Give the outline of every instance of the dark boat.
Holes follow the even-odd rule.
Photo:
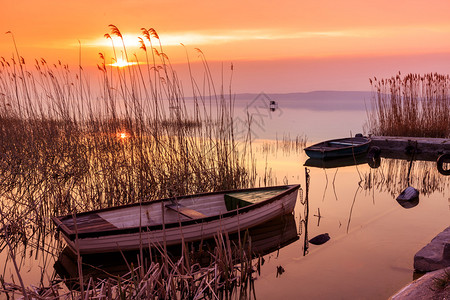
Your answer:
[[[357,135],[356,137],[348,138],[344,138],[325,141],[308,147],[304,149],[307,155],[312,158],[317,159],[332,159],[351,156],[355,156],[364,153],[368,151],[371,140],[370,138]]]

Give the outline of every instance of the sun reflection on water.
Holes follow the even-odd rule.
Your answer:
[[[130,135],[128,133],[124,131],[121,131],[117,133],[117,137],[122,140],[124,140],[130,137]]]

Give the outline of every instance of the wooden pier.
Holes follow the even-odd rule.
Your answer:
[[[438,138],[412,137],[375,136],[371,136],[372,141],[371,143],[371,147],[375,146],[380,148],[382,157],[387,157],[408,159],[414,152],[416,159],[421,160],[436,160],[439,155],[446,153],[450,154],[450,139]]]

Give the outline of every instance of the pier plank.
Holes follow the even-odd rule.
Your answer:
[[[440,155],[446,153],[450,153],[450,139],[442,138],[411,137],[385,136],[371,136],[371,146],[375,146],[379,147],[382,153],[405,153],[407,152],[412,153],[410,152],[417,148],[416,154],[423,155],[428,155],[431,159],[435,160]]]

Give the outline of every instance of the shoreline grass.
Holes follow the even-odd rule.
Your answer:
[[[370,82],[374,92],[374,96],[372,100],[372,110],[368,114],[368,129],[373,135],[400,136],[435,137],[445,138],[450,137],[450,76],[431,73],[422,75],[418,74],[408,74],[402,77],[400,73],[395,76],[385,79],[378,79],[374,77]]]

